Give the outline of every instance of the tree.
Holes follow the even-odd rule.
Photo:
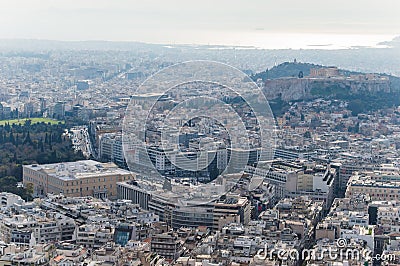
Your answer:
[[[355,100],[350,101],[348,105],[349,110],[351,111],[353,116],[357,116],[359,113],[363,112],[363,106],[364,106],[363,102],[359,99],[355,99]]]
[[[30,136],[30,132],[28,131],[25,139],[23,143],[24,144],[28,144],[26,143],[31,144],[32,144],[32,141]]]
[[[32,121],[29,119],[27,119],[26,121],[25,119],[24,126],[29,128],[31,125]]]
[[[44,147],[42,139],[40,139],[38,143],[38,150],[39,148],[41,153],[42,152],[43,154],[44,150]]]
[[[52,133],[50,133],[48,139],[48,143],[51,148],[52,145]]]
[[[5,127],[4,127],[7,132],[10,132],[11,127],[10,126],[8,121],[5,125]]]
[[[303,136],[305,138],[311,139],[312,138],[311,133],[310,131],[306,131]]]
[[[9,136],[9,142],[10,142],[15,145],[15,139],[12,131]]]
[[[15,144],[18,148],[19,140],[19,134],[16,134],[15,140]]]
[[[360,125],[359,127],[359,122],[357,122],[354,127],[349,127],[348,131],[351,133],[359,133],[359,129]]]
[[[42,164],[51,163],[55,163],[63,161],[71,161],[82,160],[84,158],[81,152],[76,152],[72,149],[72,145],[71,141],[59,141],[64,130],[65,125],[48,125],[43,123],[41,124],[32,124],[29,128],[29,130],[23,125],[13,128],[10,133],[6,133],[5,126],[0,126],[0,140],[3,139],[3,143],[0,143],[0,180],[7,176],[14,176],[18,181],[22,181],[22,164],[33,164],[38,163]],[[9,186],[7,191],[18,194],[24,194],[25,192],[14,187]],[[43,143],[46,135],[49,141],[51,135],[53,138],[51,145]],[[19,139],[18,144],[20,145],[16,146],[16,139]],[[22,138],[24,131],[25,133],[25,138]]]
[[[27,193],[30,195],[32,195],[34,192],[34,188],[33,183],[27,183],[25,188]]]

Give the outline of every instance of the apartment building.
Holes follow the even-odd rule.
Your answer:
[[[178,259],[183,252],[183,243],[178,235],[171,232],[167,233],[165,233],[156,235],[152,237],[151,242],[151,251],[154,252],[168,260],[174,260]]]
[[[76,243],[85,247],[89,248],[98,249],[109,242],[113,242],[114,236],[115,228],[111,226],[103,224],[86,224],[79,227],[77,231],[76,238]]]
[[[13,243],[17,245],[27,246],[33,243],[45,243],[72,239],[75,229],[75,222],[73,219],[60,214],[48,215],[47,216],[42,213],[38,213],[34,215],[27,215],[21,214],[3,218],[0,223],[0,232],[2,240],[7,243]]]

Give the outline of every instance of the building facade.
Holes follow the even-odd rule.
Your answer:
[[[45,195],[49,193],[56,194],[63,194],[72,197],[93,196],[99,198],[117,198],[117,182],[132,180],[134,179],[134,174],[126,170],[121,169],[112,163],[101,163],[91,160],[82,160],[84,161],[39,165],[36,164],[23,166],[23,180],[24,186],[33,185],[34,195]]]

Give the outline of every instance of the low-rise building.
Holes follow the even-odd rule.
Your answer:
[[[108,225],[100,224],[86,224],[79,227],[76,234],[76,243],[83,246],[88,248],[97,249],[108,243],[113,241],[114,237],[114,230],[115,230],[112,226]]]
[[[158,234],[152,237],[151,242],[151,251],[156,253],[165,258],[171,261],[175,260],[179,258],[183,251],[183,243],[179,237],[175,234],[171,232],[168,233]]]

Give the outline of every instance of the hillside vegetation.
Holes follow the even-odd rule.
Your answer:
[[[310,73],[310,68],[321,68],[324,66],[306,63],[292,63],[286,62],[265,71],[256,74],[251,77],[255,81],[261,79],[265,82],[264,92],[269,99],[272,110],[276,116],[282,115],[289,107],[289,102],[294,101],[305,101],[317,98],[340,100],[347,101],[349,108],[353,114],[364,113],[381,109],[400,105],[400,78],[384,74],[379,75],[389,77],[389,82],[383,83],[376,82],[368,83],[370,81],[356,81],[329,79],[324,80],[305,79]],[[345,70],[339,70],[339,73],[344,76],[354,75],[363,73]]]
[[[71,141],[63,134],[65,128],[65,124],[51,124],[43,122],[32,124],[31,120],[27,120],[22,124],[11,124],[0,125],[0,191],[5,191],[14,193],[20,195],[26,199],[30,197],[29,192],[25,189],[17,186],[18,182],[22,181],[22,165],[38,163],[41,164],[80,160],[85,159],[81,153],[74,152]]]

